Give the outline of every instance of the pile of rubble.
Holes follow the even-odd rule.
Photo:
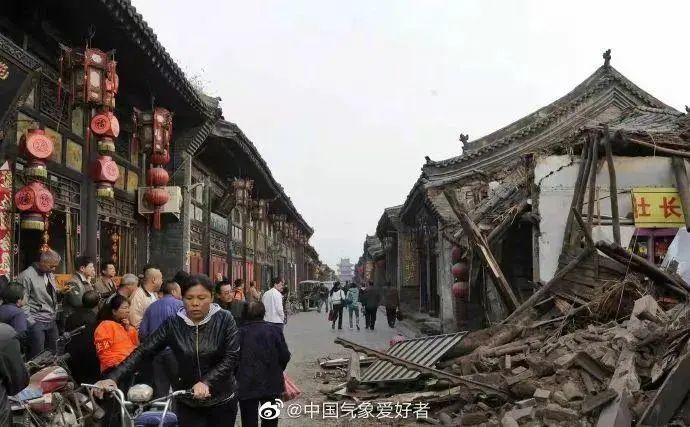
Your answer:
[[[631,273],[622,282],[607,285],[607,290],[589,303],[561,316],[543,315],[537,320],[537,310],[528,310],[514,322],[464,334],[458,343],[434,357],[408,357],[393,351],[398,342],[386,353],[340,339],[335,342],[380,361],[411,370],[420,375],[404,381],[366,381],[366,369],[359,370],[359,355],[347,361],[346,381],[324,391],[330,399],[351,399],[355,401],[421,402],[430,403],[430,423],[443,425],[526,426],[631,426],[690,425],[690,401],[686,402],[686,395],[690,387],[690,356],[686,355],[690,333],[690,305],[669,298],[653,297],[653,284],[647,284],[642,276]]]

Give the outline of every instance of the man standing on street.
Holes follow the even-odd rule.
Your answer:
[[[95,281],[94,286],[95,289],[100,295],[103,300],[108,298],[117,291],[117,287],[113,279],[116,276],[117,272],[113,261],[106,261],[101,263],[100,272],[100,277]]]
[[[395,326],[397,312],[399,305],[399,296],[397,288],[392,286],[391,282],[387,282],[384,291],[384,304],[386,309],[386,313],[389,326],[392,328]]]
[[[63,302],[63,322],[82,307],[82,298],[85,293],[94,289],[91,281],[95,275],[95,269],[94,264],[91,258],[86,256],[80,256],[76,258],[75,267],[76,271],[66,284],[69,286]]]
[[[144,272],[144,277],[142,286],[136,289],[131,297],[130,304],[130,312],[129,317],[130,325],[138,330],[143,318],[144,313],[149,306],[158,299],[157,294],[162,286],[162,274],[160,270],[154,267],[149,266]]]
[[[364,294],[364,304],[365,314],[366,328],[373,330],[375,325],[377,312],[378,308],[381,303],[381,298],[379,290],[375,288],[373,282],[369,282],[369,286]]]
[[[40,254],[39,262],[32,265],[18,275],[17,281],[23,285],[28,304],[22,307],[27,315],[29,327],[29,347],[28,360],[39,354],[47,348],[56,351],[56,344],[58,336],[58,330],[56,321],[58,309],[56,280],[53,273],[61,261],[60,255],[51,249]]]
[[[174,280],[167,280],[161,287],[161,291],[164,296],[160,299],[150,305],[145,312],[139,330],[139,336],[141,342],[153,333],[168,319],[175,316],[176,314],[183,306],[180,286]],[[171,386],[177,377],[178,368],[176,360],[170,348],[167,348],[156,355],[153,359],[153,380],[154,396],[157,398],[162,397],[168,394]]]
[[[262,301],[265,307],[265,312],[264,321],[278,325],[279,325],[282,331],[285,321],[285,317],[283,307],[283,299],[282,292],[284,285],[283,278],[277,277],[272,279],[272,288],[263,294]]]

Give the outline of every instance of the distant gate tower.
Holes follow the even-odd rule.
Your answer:
[[[352,281],[354,276],[354,265],[351,263],[349,258],[341,258],[341,259],[338,265],[338,275],[340,283],[344,283],[347,281]]]

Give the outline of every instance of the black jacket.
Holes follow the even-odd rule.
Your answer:
[[[22,359],[19,342],[16,337],[16,333],[12,327],[8,325],[0,323],[0,426],[10,425],[10,408],[8,397],[17,394],[27,386],[29,381],[29,376]]]
[[[92,384],[101,378],[100,365],[94,342],[94,335],[97,324],[97,317],[95,311],[82,307],[66,319],[65,330],[71,331],[83,325],[86,327],[81,333],[71,338],[70,342],[66,346],[66,351],[71,355],[67,362],[72,375],[77,383],[88,383]]]
[[[238,399],[242,400],[273,397],[280,397],[284,390],[283,372],[291,357],[281,327],[264,321],[252,321],[244,324],[240,329],[240,361],[236,375],[238,386]]]
[[[186,405],[197,407],[215,406],[228,400],[236,390],[236,383],[233,375],[237,367],[240,347],[238,329],[231,313],[221,309],[217,304],[212,304],[209,314],[198,325],[194,325],[186,316],[184,309],[168,320],[151,335],[119,365],[107,377],[116,381],[122,376],[133,374],[144,360],[151,360],[158,352],[170,346],[179,367],[179,381],[174,381],[172,386],[180,389],[190,389],[200,380],[209,386],[211,397],[203,400],[185,397],[179,400]]]
[[[365,292],[363,298],[362,303],[366,309],[374,309],[378,308],[381,304],[381,293],[379,288],[375,287],[368,287]]]

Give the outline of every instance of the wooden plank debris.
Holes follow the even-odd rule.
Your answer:
[[[349,360],[348,369],[346,380],[347,385],[346,387],[348,391],[354,391],[359,384],[361,380],[360,363],[360,359],[356,351],[352,350]]]
[[[620,227],[620,222],[618,201],[617,182],[616,173],[613,159],[611,143],[608,130],[608,126],[604,126],[604,130],[605,134],[603,139],[609,175],[609,189],[612,223],[614,243],[621,244]]]
[[[516,296],[501,269],[499,264],[491,252],[488,244],[482,235],[478,227],[471,219],[451,189],[445,189],[444,194],[452,210],[459,220],[465,234],[476,244],[483,259],[497,284],[497,288],[506,307],[511,311],[518,307],[519,302]]]

